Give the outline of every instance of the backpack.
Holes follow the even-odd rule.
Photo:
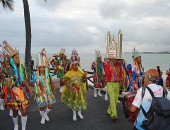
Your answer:
[[[148,90],[152,97],[152,101],[151,106],[148,112],[146,114],[146,112],[142,106],[141,107],[143,113],[145,117],[145,119],[142,124],[141,127],[147,130],[170,130],[170,100],[169,100],[165,98],[167,95],[167,91],[165,88],[163,91],[163,97],[155,97],[153,92],[152,91],[149,87],[146,87],[147,91]]]

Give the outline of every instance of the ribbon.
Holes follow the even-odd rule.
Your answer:
[[[80,89],[74,82],[72,85],[73,89],[76,93],[78,93]]]

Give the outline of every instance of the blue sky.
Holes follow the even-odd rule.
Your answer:
[[[105,53],[106,49],[106,35],[108,31],[117,36],[119,29],[121,29],[123,34],[123,52],[131,52],[134,46],[135,46],[138,51],[170,51],[169,39],[170,35],[170,0],[48,0],[47,3],[42,0],[28,0],[30,9],[32,30],[32,53],[40,52],[42,48],[46,48],[47,53],[52,53],[59,52],[60,48],[65,48],[68,53],[74,48],[80,53],[93,53],[96,49],[101,50],[102,53]],[[22,0],[15,0],[14,7],[14,12],[7,11],[0,7],[0,31],[1,29],[0,37],[1,41],[6,40],[14,47],[18,48],[22,54],[25,50],[25,30],[23,9],[23,5]]]

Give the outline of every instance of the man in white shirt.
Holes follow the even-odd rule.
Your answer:
[[[155,97],[162,97],[163,95],[163,87],[159,85],[156,84],[159,79],[159,74],[157,70],[155,69],[149,69],[145,74],[144,82],[144,86],[148,86],[152,91],[153,92]],[[145,89],[145,93],[142,100],[142,88],[140,88],[137,92],[137,93],[131,106],[127,107],[128,110],[132,112],[136,111],[138,109],[142,106],[146,112],[148,112],[150,108],[152,100],[152,97],[147,89]],[[138,116],[135,123],[134,128],[133,130],[144,130],[141,126],[142,123],[145,119],[144,115],[142,111],[142,109],[140,109]],[[170,91],[166,90],[169,92],[167,92],[167,96],[166,98],[170,100]]]

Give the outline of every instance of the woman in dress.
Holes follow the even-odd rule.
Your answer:
[[[26,72],[24,67],[21,63],[20,58],[18,51],[14,50],[5,40],[3,43],[3,49],[8,53],[9,57],[8,56],[9,63],[3,71],[3,89],[5,96],[5,108],[14,110],[13,111],[13,114],[14,130],[18,130],[18,110],[20,110],[22,115],[21,118],[22,130],[24,130],[26,129],[27,117],[27,109],[29,105],[28,98],[32,95],[32,91],[30,89],[27,81],[27,77]]]
[[[42,52],[38,54],[37,61],[38,72],[37,72],[35,88],[35,96],[36,102],[39,108],[41,117],[42,117],[41,122],[41,124],[45,124],[45,121],[49,121],[49,118],[47,114],[50,112],[53,107],[53,104],[57,102],[56,101],[54,94],[55,93],[54,88],[54,83],[53,85],[51,76],[49,72],[49,68],[47,67],[49,64],[49,59],[45,56],[47,55],[42,53],[44,52]],[[45,107],[47,107],[46,109],[45,111]]]
[[[84,118],[81,112],[82,110],[86,110],[87,109],[86,92],[86,87],[84,83],[86,82],[86,77],[87,73],[83,71],[82,70],[79,65],[78,59],[80,59],[74,55],[74,59],[73,57],[71,58],[69,59],[73,59],[71,61],[71,67],[69,71],[65,74],[63,78],[63,83],[64,81],[65,86],[63,90],[61,98],[61,102],[67,106],[72,109],[73,113],[73,120],[76,121],[77,121],[77,117],[76,112],[78,112],[78,116],[82,119]],[[73,56],[73,52],[72,55]]]

